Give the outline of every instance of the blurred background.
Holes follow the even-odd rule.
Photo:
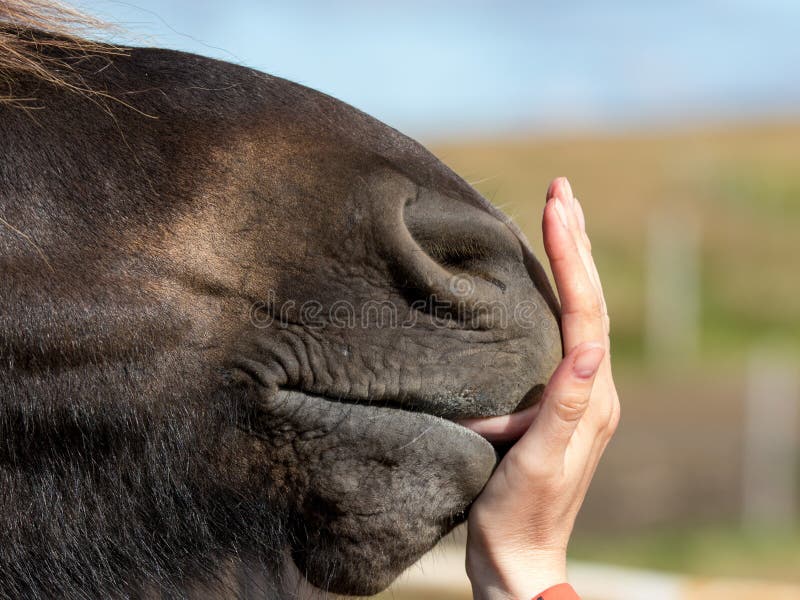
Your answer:
[[[610,308],[614,362],[623,408],[623,421],[596,477],[575,532],[570,554],[585,598],[673,598],[626,584],[611,596],[596,577],[629,581],[595,567],[599,564],[641,569],[666,585],[749,580],[800,584],[800,113],[800,4],[795,0],[723,0],[524,2],[499,1],[311,2],[136,0],[131,2],[83,1],[82,8],[123,28],[116,41],[187,50],[251,66],[329,92],[420,140],[516,220],[541,253],[540,219],[546,185],[554,176],[567,175],[583,204]],[[411,574],[388,597],[447,597],[444,588],[428,592]],[[463,568],[452,577],[452,598],[468,597]],[[799,588],[784,587],[788,597],[800,598]],[[456,549],[463,533],[446,542]],[[713,598],[710,588],[694,597]]]

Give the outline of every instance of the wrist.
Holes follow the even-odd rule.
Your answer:
[[[467,574],[471,582],[474,600],[529,600],[544,590],[567,581],[566,574],[566,552],[562,550],[543,550],[534,552],[528,551],[499,556],[491,556],[482,552],[468,551],[466,563]]]

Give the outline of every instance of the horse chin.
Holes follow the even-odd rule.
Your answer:
[[[394,408],[347,404],[299,392],[279,393],[283,425],[292,425],[302,443],[296,443],[298,464],[304,484],[291,526],[291,556],[301,575],[315,587],[336,593],[355,595],[370,595],[381,591],[456,525],[465,519],[468,508],[488,480],[496,464],[496,451],[484,438],[455,423],[436,416]]]

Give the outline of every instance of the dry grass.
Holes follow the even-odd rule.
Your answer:
[[[617,357],[634,359],[641,353],[644,306],[644,262],[645,234],[648,217],[656,211],[699,223],[702,234],[702,345],[706,357],[739,352],[750,344],[771,335],[780,336],[800,346],[800,279],[796,263],[800,248],[800,124],[787,123],[679,133],[610,137],[591,136],[548,140],[492,140],[433,144],[434,151],[456,170],[514,218],[541,251],[539,223],[544,192],[551,177],[566,174],[585,207],[598,263],[604,278],[614,327]]]

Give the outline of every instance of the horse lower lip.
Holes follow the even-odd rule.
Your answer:
[[[535,404],[524,409],[508,414],[496,416],[482,417],[457,418],[436,415],[426,411],[398,405],[390,401],[386,401],[379,404],[374,402],[368,403],[363,400],[339,397],[332,397],[295,390],[283,389],[282,392],[291,396],[299,396],[321,400],[334,405],[338,404],[344,406],[370,406],[374,408],[383,408],[395,410],[412,415],[417,414],[430,416],[452,422],[482,437],[491,443],[504,446],[511,445],[521,437],[529,427],[539,410],[539,405]],[[534,401],[538,402],[540,393]]]

